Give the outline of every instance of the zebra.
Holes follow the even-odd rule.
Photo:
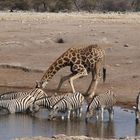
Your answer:
[[[78,113],[81,118],[81,116],[82,106],[84,102],[84,96],[78,92],[79,93],[70,94],[72,95],[65,96],[54,105],[51,110],[49,116],[49,120],[50,120],[56,117],[59,112],[66,112],[67,114],[67,118],[70,119],[71,111],[77,111],[77,115]],[[64,116],[62,116],[62,119],[64,119]]]
[[[100,113],[101,111],[101,119],[103,122],[103,117],[104,109],[107,109],[109,113],[109,119],[111,119],[112,121],[113,117],[113,112],[114,114],[113,106],[115,105],[116,101],[116,96],[112,91],[108,90],[106,93],[98,95],[95,95],[92,100],[89,104],[87,108],[86,115],[86,119],[85,119],[87,123],[88,118],[94,117],[93,116],[96,112],[96,115],[97,121]]]
[[[140,92],[139,92],[136,98],[136,106],[133,106],[133,107],[135,110],[136,119],[136,123],[139,123],[139,119],[140,107]]]
[[[0,100],[10,100],[18,98],[23,95],[27,95],[29,93],[27,92],[21,92],[13,91],[9,91],[11,92],[7,92],[0,95]]]
[[[29,90],[27,95],[23,95],[18,98],[10,100],[0,100],[0,107],[8,110],[9,113],[24,112],[28,110],[28,109],[32,104],[35,99],[37,99],[47,96],[47,95],[42,89],[36,88],[31,90]]]
[[[40,107],[43,107],[49,110],[51,109],[53,105],[57,103],[57,102],[63,98],[65,97],[63,96],[67,96],[73,93],[66,93],[68,94],[59,95],[55,96],[55,95],[44,97],[41,98],[34,101],[32,105],[31,105],[29,109],[30,111],[30,112],[34,113],[39,111]]]

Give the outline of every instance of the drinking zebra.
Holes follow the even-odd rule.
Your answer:
[[[55,104],[52,108],[50,112],[49,117],[50,120],[57,116],[58,113],[61,112],[66,112],[67,114],[67,118],[70,119],[71,111],[76,111],[77,113],[77,115],[81,116],[82,106],[82,105],[84,102],[84,96],[81,94],[79,93],[75,93],[67,96],[65,96]],[[62,116],[62,119],[64,119],[64,116]]]
[[[103,121],[103,116],[104,118],[103,112],[104,114],[104,109],[107,109],[109,113],[109,119],[112,119],[113,117],[113,107],[116,102],[116,97],[114,93],[113,95],[113,92],[109,90],[106,92],[106,93],[94,96],[92,100],[88,106],[86,113],[86,120],[87,122],[88,118],[94,117],[93,116],[96,112],[96,116],[97,120],[100,114],[101,116],[101,120]],[[100,113],[101,111],[101,114]]]
[[[140,107],[140,92],[139,92],[136,98],[136,106],[134,106],[136,118],[136,123],[139,123],[139,119]]]
[[[35,99],[37,99],[47,96],[47,95],[42,89],[36,88],[31,90],[29,90],[27,95],[23,95],[18,98],[10,100],[0,100],[0,108],[7,109],[9,113],[22,112],[28,111],[27,110],[32,104]]]
[[[66,94],[54,96],[56,95],[54,95],[46,97],[43,97],[34,101],[32,105],[31,105],[29,109],[30,111],[30,112],[34,113],[39,111],[40,107],[43,107],[49,110],[50,110],[53,105],[54,107],[54,103],[55,104],[64,97],[70,94],[71,94],[73,93],[68,93]]]

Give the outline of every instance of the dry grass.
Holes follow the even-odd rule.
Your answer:
[[[81,19],[82,21],[86,21],[88,18],[88,22],[106,22],[117,23],[115,22],[122,23],[140,23],[140,14],[139,12],[135,13],[128,12],[126,13],[87,13],[83,12],[75,13],[44,13],[26,12],[17,12],[13,13],[5,12],[1,12],[0,15],[0,21],[18,21],[22,23],[28,22],[31,21],[44,22],[56,20],[60,20],[69,19],[67,20],[76,19]]]

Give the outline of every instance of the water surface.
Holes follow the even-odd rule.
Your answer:
[[[0,115],[0,139],[8,140],[19,137],[32,136],[46,136],[50,137],[57,134],[76,135],[84,135],[92,137],[107,138],[117,138],[129,136],[135,136],[140,135],[140,125],[135,125],[135,116],[134,112],[130,110],[126,111],[125,111],[119,107],[115,107],[115,109],[114,120],[110,122],[108,119],[108,114],[109,113],[105,112],[105,117],[103,122],[92,119],[87,123],[85,123],[84,118],[84,113],[81,119],[73,119],[69,121],[67,120],[62,120],[59,118],[53,121],[48,121],[47,116],[48,118],[48,114],[47,110],[43,109],[38,113],[34,116],[27,114],[20,114],[22,113],[14,114]]]

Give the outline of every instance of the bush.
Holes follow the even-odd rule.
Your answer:
[[[16,0],[12,5],[11,9],[12,7],[12,9],[21,10],[28,10],[29,8],[29,6],[26,1],[22,0]]]
[[[120,0],[115,1],[113,0],[106,0],[108,1],[104,1],[103,6],[103,10],[110,11],[122,11],[120,12],[130,10],[131,8],[130,2],[126,2],[125,0],[118,1]]]
[[[66,10],[71,10],[72,6],[72,4],[71,0],[60,0],[58,1],[57,1],[55,5],[55,6],[50,10],[55,12],[62,11],[66,11],[64,10],[68,11]]]

